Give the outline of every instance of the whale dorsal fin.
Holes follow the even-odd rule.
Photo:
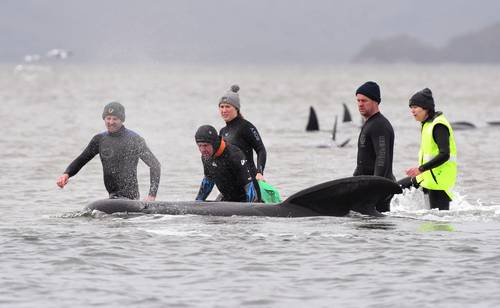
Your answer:
[[[378,216],[382,215],[375,209],[375,204],[393,194],[397,194],[402,192],[400,186],[395,182],[385,178],[376,176],[356,176],[331,181],[316,185],[298,192],[286,199],[282,205],[291,204],[305,207],[326,216],[341,216],[345,215],[351,210],[367,215]]]
[[[319,129],[319,125],[316,113],[313,107],[311,105],[310,109],[308,122],[306,127],[306,131],[318,131]]]

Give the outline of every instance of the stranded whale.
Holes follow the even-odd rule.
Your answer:
[[[376,176],[357,176],[329,181],[303,190],[294,194],[281,203],[277,204],[225,202],[211,201],[207,202],[195,201],[157,201],[149,202],[126,199],[107,199],[95,201],[86,207],[91,210],[96,210],[110,214],[120,212],[138,212],[148,214],[158,214],[181,215],[189,214],[198,215],[225,216],[253,216],[286,217],[331,216],[346,216],[351,210],[365,215],[382,216],[375,208],[378,201],[385,199],[389,195],[401,193],[401,189],[398,184],[388,179]]]

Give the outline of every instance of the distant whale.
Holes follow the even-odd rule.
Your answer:
[[[187,215],[185,214],[219,216],[253,216],[286,217],[333,216],[345,216],[351,211],[373,216],[383,216],[374,208],[378,202],[393,194],[398,194],[402,192],[398,184],[385,178],[376,176],[357,176],[329,181],[303,190],[291,196],[281,203],[275,204],[228,202],[175,201],[160,201],[146,202],[137,200],[121,199],[107,199],[95,201],[86,207],[90,210],[97,210],[108,214],[120,212],[134,212],[152,214]]]
[[[306,131],[310,132],[313,131],[318,131],[320,130],[319,126],[319,122],[314,108],[310,105],[310,110],[308,120],[306,127]],[[338,117],[336,114],[335,117],[331,138],[332,136],[333,145],[339,147],[343,147],[349,143],[350,137],[340,143],[336,141],[337,131],[337,127]],[[347,107],[345,103],[343,103],[344,109],[343,122],[351,122],[352,120],[351,116]],[[326,148],[331,147],[331,145],[319,145],[318,148]]]
[[[308,119],[308,122],[306,126],[306,131],[318,131],[319,129],[319,124],[317,116],[315,111],[313,107],[311,105]]]
[[[472,123],[464,121],[457,121],[455,122],[451,122],[450,125],[452,126],[453,130],[460,130],[473,129],[477,127]]]
[[[352,122],[352,118],[348,108],[346,104],[345,103],[341,103],[343,104],[344,111],[343,116],[343,120],[341,120],[345,123],[346,122]]]
[[[338,143],[337,142],[336,138],[337,132],[337,128],[338,116],[336,115],[335,117],[334,124],[332,132],[332,139],[336,146],[337,145],[339,147],[343,147],[348,144],[348,143],[350,140],[350,138],[348,138],[342,142]],[[344,114],[344,118],[345,120],[345,116]]]

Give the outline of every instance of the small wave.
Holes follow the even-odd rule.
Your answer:
[[[75,211],[73,212],[69,212],[58,215],[53,216],[51,217],[58,218],[70,218],[89,217],[94,217],[95,215],[92,210],[88,209],[84,209],[84,210]]]
[[[212,237],[213,235],[194,230],[183,231],[177,230],[161,229],[157,230],[141,229],[140,227],[140,230],[150,233],[166,236],[185,237]]]
[[[82,217],[89,218],[94,218],[98,219],[103,218],[121,218],[119,219],[128,218],[126,219],[144,216],[146,215],[142,213],[137,213],[125,212],[109,214],[97,210],[85,209],[76,211],[64,213],[59,215],[50,216],[56,218],[78,218]]]

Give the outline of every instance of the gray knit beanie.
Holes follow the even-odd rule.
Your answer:
[[[229,91],[224,94],[225,95],[221,97],[219,101],[219,106],[222,102],[223,103],[229,104],[233,106],[239,111],[240,109],[240,103],[239,94],[237,93],[240,89],[241,88],[237,85],[232,85]]]
[[[106,116],[115,116],[119,118],[122,122],[125,121],[125,109],[123,105],[122,105],[118,102],[112,102],[107,104],[104,108],[102,116],[103,120]]]

